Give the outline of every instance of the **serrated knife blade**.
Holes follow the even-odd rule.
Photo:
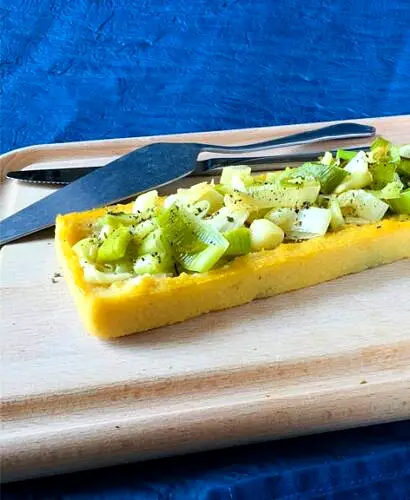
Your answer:
[[[223,167],[239,165],[247,165],[252,167],[252,171],[256,172],[261,171],[273,171],[282,169],[286,166],[302,162],[317,161],[326,151],[315,151],[317,152],[285,154],[272,156],[242,157],[233,157],[213,158],[201,161],[197,163],[197,168],[190,176],[213,176],[218,175]],[[103,166],[92,166],[88,167],[72,167],[10,171],[5,174],[7,178],[32,184],[55,185],[64,185],[69,184]],[[350,151],[368,150],[368,145],[363,147],[343,148]],[[331,150],[330,152],[335,155],[338,150]]]

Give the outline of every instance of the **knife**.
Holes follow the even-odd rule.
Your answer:
[[[119,202],[151,189],[160,187],[187,176],[207,167],[203,165],[197,166],[197,158],[200,152],[237,154],[293,145],[299,145],[337,139],[348,139],[374,136],[375,127],[353,123],[340,123],[263,142],[239,146],[219,146],[197,143],[155,143],[135,150],[93,171],[18,212],[0,222],[0,246],[54,225],[57,215],[87,210]]]
[[[223,167],[239,165],[247,165],[252,167],[252,171],[256,172],[261,171],[270,171],[281,170],[285,164],[305,162],[313,161],[317,161],[319,157],[324,155],[325,151],[297,153],[284,155],[248,157],[232,157],[214,158],[197,162],[197,169],[189,176],[211,176],[218,175]],[[91,167],[76,167],[24,170],[10,171],[5,174],[8,179],[17,180],[33,184],[62,185],[69,184],[103,166],[93,166]],[[348,151],[353,151],[368,150],[368,145],[363,147],[343,148]],[[330,152],[335,155],[338,150],[331,150]]]

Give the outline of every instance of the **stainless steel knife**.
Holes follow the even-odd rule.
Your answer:
[[[0,246],[54,225],[57,214],[88,210],[121,201],[153,188],[157,188],[206,168],[203,164],[198,167],[197,156],[202,152],[239,154],[245,152],[251,152],[292,145],[298,145],[338,139],[349,139],[374,136],[375,127],[353,123],[341,123],[259,143],[242,146],[219,146],[195,143],[157,143],[143,147],[119,158],[101,168],[95,170],[67,185],[61,189],[12,215],[0,222]]]
[[[222,168],[227,166],[244,165],[251,166],[254,172],[261,171],[273,171],[283,169],[286,165],[303,162],[315,161],[326,152],[324,151],[315,151],[317,152],[285,154],[271,156],[241,157],[242,158],[234,157],[212,158],[207,160],[198,161],[196,170],[189,175],[192,176],[215,176],[219,174]],[[91,167],[72,167],[10,171],[5,174],[7,178],[33,184],[62,185],[69,184],[103,166],[93,166]],[[368,150],[367,146],[343,149],[350,151]],[[336,154],[337,150],[331,150],[332,154]]]

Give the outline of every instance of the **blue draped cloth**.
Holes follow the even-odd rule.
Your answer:
[[[1,59],[0,64],[0,153],[32,144],[250,127],[410,113],[410,5],[408,0],[345,0],[304,2],[295,0],[0,0]],[[4,499],[100,499],[222,500],[377,499],[410,499],[410,422],[402,422],[242,447],[6,485],[2,491]]]
[[[326,500],[408,500],[410,496],[410,422],[397,422],[395,423],[271,442],[154,461],[5,485],[3,493],[4,500],[134,500]]]

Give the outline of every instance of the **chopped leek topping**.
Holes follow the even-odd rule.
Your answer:
[[[145,214],[149,215],[149,214],[154,212],[157,206],[159,199],[158,192],[155,190],[144,193],[138,196],[134,203],[133,212],[136,214]]]
[[[291,170],[289,174],[289,178],[295,178],[299,177],[303,179],[314,179],[320,182],[320,191],[323,193],[328,194],[332,193],[341,182],[349,175],[347,171],[335,165],[319,163],[307,163],[299,167]]]
[[[404,158],[402,158],[397,168],[398,175],[399,174],[400,174],[406,177],[410,177],[410,159]]]
[[[119,226],[106,237],[99,248],[98,247],[97,260],[99,262],[111,262],[120,259],[125,255],[127,248],[128,244],[132,238],[132,234],[129,229],[125,226]]]
[[[410,144],[409,144],[399,147],[399,154],[401,158],[410,159]]]
[[[153,231],[158,227],[156,221],[153,219],[149,219],[140,223],[135,226],[132,226],[131,230],[135,240],[138,242],[142,241],[147,235]]]
[[[163,237],[163,233],[162,229],[157,229],[150,233],[143,239],[138,247],[138,255],[142,255],[152,253],[156,251],[166,253],[169,249],[164,242],[165,238]]]
[[[245,209],[238,206],[232,208],[228,207],[224,207],[210,217],[207,221],[213,228],[222,233],[244,226],[245,223],[249,216],[249,211]]]
[[[277,209],[274,209],[268,212],[264,217],[280,227],[285,231],[290,230],[296,221],[297,217],[295,210],[288,208],[281,208]]]
[[[349,161],[355,157],[357,153],[356,151],[351,151],[340,149],[338,149],[336,155],[336,159]]]
[[[393,212],[401,214],[405,214],[410,215],[410,189],[406,189],[408,190],[403,191],[398,198],[389,200],[389,204]]]
[[[95,238],[87,237],[77,242],[73,247],[73,249],[80,259],[84,259],[88,262],[94,262],[97,260],[98,248]]]
[[[251,252],[251,232],[249,228],[243,227],[239,227],[241,228],[234,229],[223,234],[229,243],[229,246],[225,252],[225,256],[230,256],[245,255]]]
[[[251,168],[247,166],[241,165],[230,167],[225,167],[222,172],[220,183],[225,186],[231,189],[245,192],[247,187],[253,183],[253,179],[251,175]]]
[[[315,162],[306,163],[298,167],[252,176],[251,168],[245,165],[226,167],[222,172],[220,183],[202,182],[163,198],[154,189],[137,197],[130,213],[118,211],[118,207],[113,207],[89,226],[89,232],[72,247],[78,258],[86,281],[102,286],[122,286],[123,280],[133,287],[144,275],[161,276],[177,276],[182,273],[199,273],[218,269],[229,264],[232,260],[253,252],[273,249],[288,242],[322,237],[329,231],[343,231],[346,226],[378,223],[382,219],[396,213],[410,216],[410,145],[396,146],[379,136],[372,144],[369,152],[338,150],[335,157],[328,151]]]
[[[331,219],[331,211],[327,209],[315,207],[310,207],[299,211],[297,215],[297,219],[289,231],[286,232],[286,239],[299,240],[309,239],[325,235],[328,229]]]
[[[370,193],[363,190],[350,190],[338,196],[338,200],[343,216],[364,219],[368,221],[378,221],[382,219],[389,207],[389,205]]]
[[[175,260],[188,270],[198,272],[204,272],[212,268],[213,266],[225,252],[230,243],[216,230],[209,224],[200,220],[181,206],[175,204],[162,213],[159,218],[164,236],[170,247]]]
[[[395,175],[394,180],[385,185],[384,188],[378,191],[369,191],[374,195],[381,199],[386,200],[395,199],[400,197],[402,189],[403,189],[404,185],[400,179],[400,178],[396,172]]]
[[[242,210],[246,210],[250,213],[258,213],[262,210],[269,208],[269,204],[266,201],[254,198],[244,193],[233,192],[225,195],[224,200],[225,206],[233,210],[241,209]]]
[[[223,207],[223,195],[216,190],[213,186],[205,182],[203,182],[193,186],[188,189],[178,189],[177,195],[173,195],[175,200],[184,202],[184,206],[191,204],[195,204],[198,206],[204,206],[204,203],[208,205],[207,213],[211,214]]]
[[[146,254],[141,256],[137,258],[133,266],[134,273],[138,275],[150,274],[153,275],[162,274],[166,274],[173,271],[173,267],[172,262],[163,255],[161,255],[156,252],[150,254]]]
[[[337,231],[344,226],[345,222],[339,203],[337,197],[334,195],[332,195],[329,201],[329,207],[331,215],[330,226],[333,231]]]
[[[284,186],[280,183],[276,184],[269,184],[258,186],[252,186],[248,189],[248,193],[251,197],[264,203],[264,208],[299,208],[306,204],[314,204],[317,198],[320,190],[320,183],[315,180],[307,180],[302,182],[299,184],[297,183]]]
[[[373,178],[371,173],[369,172],[367,156],[363,151],[360,151],[352,158],[344,168],[345,171],[349,174],[347,178],[340,184],[335,189],[335,193],[341,193],[348,190],[355,189],[359,189],[368,186],[372,182]]]
[[[333,162],[333,157],[332,153],[328,151],[329,152],[326,152],[322,158],[321,157],[320,163],[326,166],[330,166]]]
[[[95,266],[91,264],[86,261],[79,261],[82,265],[83,270],[84,274],[84,279],[88,282],[95,284],[107,285],[117,281],[121,281],[129,279],[133,277],[133,273],[114,272],[116,271],[107,272],[103,272],[98,270]]]
[[[253,251],[264,250],[268,250],[276,248],[282,242],[284,238],[284,233],[282,229],[278,226],[270,221],[266,219],[257,219],[252,222],[250,226],[251,240],[251,247]]]

